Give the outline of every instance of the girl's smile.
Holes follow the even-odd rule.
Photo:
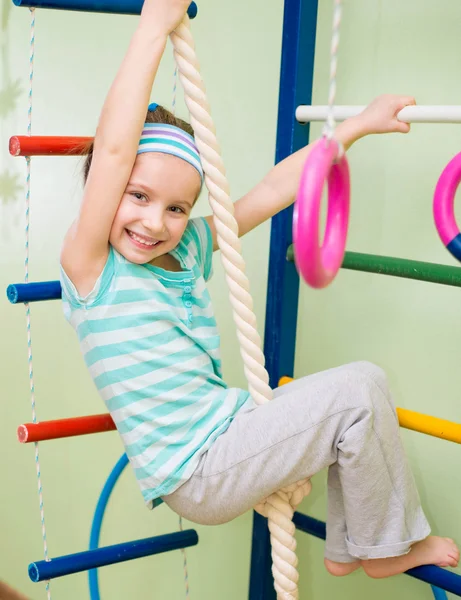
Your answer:
[[[161,243],[161,240],[155,240],[146,236],[136,233],[128,229],[125,229],[132,243],[137,247],[143,250],[149,250],[157,246]]]

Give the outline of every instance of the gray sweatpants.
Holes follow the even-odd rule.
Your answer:
[[[201,458],[199,465],[192,477],[176,491],[163,499],[175,512],[194,522],[211,525],[227,522],[249,510],[259,501],[280,488],[313,475],[328,466],[328,508],[325,556],[331,560],[339,562],[403,555],[409,551],[411,544],[428,536],[430,528],[421,507],[417,490],[402,447],[396,413],[383,371],[370,363],[359,362],[315,374],[295,381],[276,390],[274,400],[262,407],[241,410],[226,431]]]

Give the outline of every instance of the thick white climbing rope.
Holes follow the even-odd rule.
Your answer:
[[[261,340],[257,330],[252,298],[249,291],[249,282],[245,272],[245,263],[241,254],[241,246],[238,236],[238,226],[234,216],[234,208],[230,197],[229,188],[203,81],[201,77],[193,39],[189,26],[189,19],[186,15],[182,23],[170,36],[174,47],[174,53],[185,95],[186,102],[205,174],[205,182],[209,192],[209,201],[213,211],[218,243],[229,289],[231,304],[250,394],[259,406],[273,399],[261,346]],[[292,519],[294,510],[310,489],[310,481],[304,480],[274,494],[255,508],[268,518],[271,536],[274,584],[279,600],[295,600],[299,597],[297,584],[299,577],[297,570],[296,543],[294,536],[295,529]]]
[[[26,181],[25,216],[25,262],[24,260],[25,274],[24,280],[27,284],[29,280],[30,223],[31,159],[27,155],[26,160],[27,172]],[[32,410],[32,422],[37,423],[35,391],[32,345],[30,304],[25,302],[26,316],[27,342],[31,408]],[[32,127],[32,107],[35,49],[35,9],[30,9],[31,16],[30,35],[29,78],[28,109],[28,118],[27,135],[31,137]],[[44,505],[38,442],[35,442],[35,461],[37,478],[39,501],[40,516],[45,560],[49,561],[45,520]],[[50,582],[48,581],[46,585],[47,600],[51,600]]]

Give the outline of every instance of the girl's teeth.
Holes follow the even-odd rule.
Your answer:
[[[130,231],[130,237],[143,244],[144,245],[149,246],[153,246],[157,243],[155,242],[147,242],[139,237],[137,235]]]

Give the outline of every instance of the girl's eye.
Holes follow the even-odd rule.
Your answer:
[[[175,206],[171,206],[169,210],[173,212],[178,214],[183,213],[184,213],[184,210],[182,208]]]
[[[134,192],[131,195],[137,199],[137,200],[142,201],[147,201],[147,200],[146,196],[140,193]]]

